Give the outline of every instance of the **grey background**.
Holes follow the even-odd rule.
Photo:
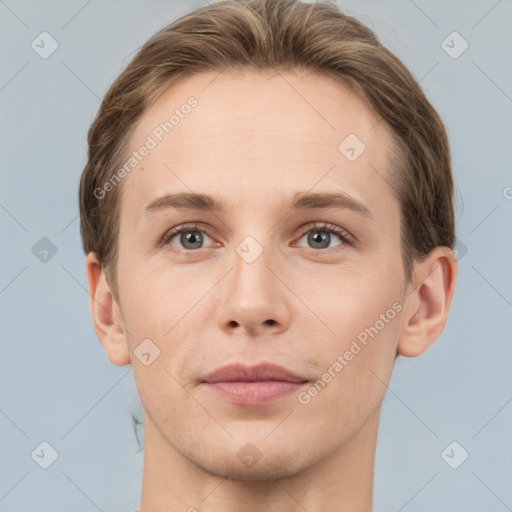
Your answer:
[[[52,1],[0,0],[0,53],[1,162],[0,213],[2,251],[0,263],[1,352],[0,365],[0,512],[69,511],[133,512],[140,502],[143,454],[138,448],[130,417],[138,401],[130,367],[116,367],[109,362],[95,336],[89,315],[84,262],[79,234],[77,195],[79,177],[86,160],[86,133],[108,87],[143,42],[171,20],[200,5],[202,1]],[[508,0],[429,2],[425,0],[361,1],[339,1],[342,7],[375,30],[383,42],[409,67],[444,120],[450,136],[456,182],[459,277],[451,316],[442,337],[423,355],[414,359],[399,357],[384,403],[378,441],[374,494],[375,512],[497,512],[512,510],[512,421],[511,266],[512,150],[512,3]],[[59,43],[56,52],[43,60],[30,45],[45,30]],[[470,44],[464,53],[454,60],[440,45],[455,30]],[[449,460],[440,453],[455,440],[470,456],[457,470],[445,463],[460,461],[461,447],[449,452]],[[47,470],[39,466],[51,449],[38,447],[45,440],[59,455]],[[461,49],[461,40],[447,39],[452,53]]]

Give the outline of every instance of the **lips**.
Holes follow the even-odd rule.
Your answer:
[[[260,406],[274,402],[300,389],[308,381],[281,366],[270,363],[262,363],[255,366],[248,366],[240,364],[232,364],[217,369],[206,377],[203,382],[207,389],[216,395],[234,404],[248,406]]]
[[[296,383],[303,383],[308,381],[304,379],[283,367],[270,363],[261,363],[255,366],[248,366],[240,364],[233,364],[224,366],[216,370],[207,376],[203,381],[208,383],[231,382],[248,382],[271,381],[278,381]]]

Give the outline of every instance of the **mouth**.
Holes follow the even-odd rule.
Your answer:
[[[210,391],[234,404],[243,405],[262,405],[271,403],[292,393],[297,391],[309,381],[295,374],[286,368],[270,363],[262,363],[255,366],[249,366],[241,364],[233,364],[224,366],[209,374],[202,382]]]

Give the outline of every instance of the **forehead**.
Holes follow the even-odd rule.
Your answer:
[[[268,192],[270,186],[275,191],[286,189],[293,193],[319,185],[324,189],[340,186],[357,198],[371,201],[389,193],[384,176],[388,169],[391,140],[389,129],[369,107],[344,84],[329,77],[310,72],[245,71],[241,72],[226,71],[200,73],[183,78],[170,85],[142,115],[130,140],[128,156],[144,146],[150,148],[129,172],[122,194],[130,196],[130,205],[148,203],[160,195],[174,191],[208,192],[215,189],[222,197],[238,198],[249,191],[253,197]]]

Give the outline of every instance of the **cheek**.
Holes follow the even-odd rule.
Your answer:
[[[123,310],[133,338],[148,337],[158,339],[164,337],[204,293],[205,284],[198,279],[187,279],[186,273],[174,270],[168,267],[154,268],[151,262],[135,261],[131,262],[125,259],[124,266],[119,267],[119,291],[122,298]]]
[[[142,388],[140,393],[146,393],[149,402],[154,392],[175,395],[183,391],[178,382],[187,389],[191,386],[197,376],[192,370],[205,361],[216,347],[200,345],[205,338],[204,331],[209,327],[215,305],[207,293],[215,284],[212,275],[194,278],[193,273],[167,268],[152,269],[149,265],[144,267],[140,265],[125,274],[122,293],[123,317],[128,328],[127,337],[132,357],[132,366],[135,378],[140,380]]]
[[[323,315],[325,322],[330,328],[332,338],[339,341],[341,347],[348,341],[355,338],[361,333],[363,339],[365,330],[371,328],[377,322],[378,331],[390,331],[391,322],[396,316],[397,311],[393,304],[402,300],[401,275],[395,266],[377,268],[377,265],[369,265],[363,268],[346,268],[335,277],[323,282],[323,287],[313,287],[311,283],[304,285],[303,292],[318,313],[318,316]],[[382,324],[381,315],[385,316]]]
[[[359,321],[360,326],[351,326],[352,332],[358,332],[355,336],[339,336],[337,342],[330,345],[322,353],[321,362],[322,372],[312,384],[297,396],[297,400],[307,418],[316,418],[317,428],[338,437],[340,431],[348,435],[358,431],[376,411],[381,403],[386,390],[386,386],[392,373],[396,351],[397,317],[380,329],[375,328],[375,322],[366,327]],[[376,327],[381,327],[380,322]]]
[[[328,402],[335,406],[335,412],[344,409],[347,421],[353,421],[376,407],[384,394],[395,360],[402,306],[399,286],[390,285],[389,279],[380,284],[378,279],[368,273],[365,280],[362,275],[340,281],[337,287],[333,282],[327,289],[322,300],[318,299],[315,304],[324,304],[324,309],[318,309],[318,316],[325,318],[325,322],[334,333],[330,332],[325,342],[317,344],[319,362],[323,372],[313,389],[304,398],[303,402],[323,402],[323,407]]]

